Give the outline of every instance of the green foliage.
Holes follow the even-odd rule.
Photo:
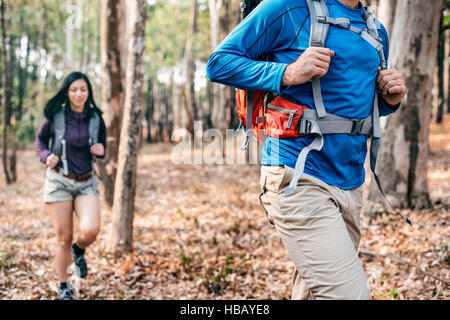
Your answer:
[[[198,217],[194,217],[193,219],[196,226],[198,229],[200,226],[199,222],[197,218]]]
[[[117,295],[117,300],[123,300],[125,299],[125,295],[124,292],[118,292]]]
[[[390,297],[394,299],[397,299],[398,298],[398,294],[395,289],[392,289],[389,294]]]
[[[446,0],[444,3],[442,14],[443,15],[442,19],[442,23],[441,28],[443,30],[449,29],[450,27],[450,0]]]
[[[191,1],[185,0],[174,1],[156,0],[154,4],[148,6],[148,21],[146,27],[146,52],[148,59],[146,66],[146,74],[153,75],[158,71],[175,67],[183,61],[189,20],[189,12]],[[195,37],[195,54],[196,58],[204,62],[208,59],[210,53],[209,12],[205,1],[199,1],[198,12],[198,31]]]
[[[190,263],[191,261],[191,259],[183,254],[181,254],[181,260],[183,265],[186,265]]]
[[[15,131],[16,133],[16,138],[20,145],[25,145],[31,142],[35,139],[35,131],[34,127],[32,123],[28,121],[19,121],[16,125]]]
[[[12,245],[13,240],[8,238],[7,243],[7,248],[6,252],[0,251],[0,269],[3,268],[7,269],[10,268],[14,267],[16,265],[14,260],[15,258],[15,252]]]
[[[146,53],[149,57],[149,61],[146,65],[147,70],[151,75],[162,68],[172,67],[181,60],[184,52],[184,47],[186,40],[186,32],[188,25],[188,14],[182,14],[188,12],[187,1],[178,2],[157,0],[155,4],[148,6],[148,21],[146,27]]]

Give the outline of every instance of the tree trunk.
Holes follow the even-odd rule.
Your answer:
[[[181,94],[180,93],[180,89],[175,80],[175,76],[172,80],[172,100],[173,120],[173,129],[178,129],[182,127],[182,117],[181,113],[182,111],[181,107],[180,98]]]
[[[237,109],[235,106],[235,100],[236,90],[232,87],[227,86],[224,90],[224,103],[226,114],[226,124],[227,128],[235,128],[238,126],[239,122],[237,111]],[[224,37],[230,33],[235,26],[236,16],[235,12],[233,10],[238,3],[234,1],[224,1],[224,16],[221,20],[222,24],[222,37]],[[237,14],[238,19],[241,14]]]
[[[194,136],[194,121],[197,120],[197,109],[195,101],[195,93],[194,82],[195,68],[194,45],[194,37],[197,30],[197,0],[192,0],[191,3],[190,19],[185,50],[186,70],[186,80],[184,94],[184,102],[186,110],[187,118],[186,129],[190,132],[192,139]]]
[[[447,113],[450,113],[450,63],[447,63],[447,87],[448,85],[447,92]],[[447,50],[447,57],[450,58],[450,30],[447,30],[447,34],[446,38],[447,38],[446,44]]]
[[[444,12],[442,9],[440,18],[439,29],[438,54],[437,53],[438,74],[438,99],[437,110],[436,123],[442,123],[444,108],[445,101],[444,94],[444,76],[445,42],[445,31],[443,28],[443,22]]]
[[[116,0],[118,6],[120,6],[120,23],[119,27],[120,39],[120,53],[121,59],[124,63],[121,64],[121,78],[122,88],[126,88],[126,82],[127,66],[126,62],[128,58],[128,36],[130,33],[130,26],[132,23],[129,16],[128,0]],[[122,93],[121,106],[125,105],[124,104],[125,95]]]
[[[394,20],[396,12],[397,4],[397,0],[380,0],[377,12],[377,18],[385,27],[388,33],[389,37],[391,38],[393,25],[395,20]]]
[[[87,73],[88,63],[90,59],[90,55],[92,50],[90,47],[90,33],[91,27],[90,23],[89,14],[90,4],[88,3],[83,3],[83,11],[84,9],[83,16],[83,38],[82,43],[83,41],[83,49],[81,63],[81,68],[82,72],[86,74]]]
[[[5,0],[0,0],[1,28],[1,32],[2,50],[1,54],[2,66],[2,85],[3,89],[2,100],[2,160],[4,175],[5,173],[6,183],[8,184],[13,183],[9,172],[8,163],[8,152],[7,148],[8,144],[7,142],[8,138],[7,136],[9,127],[8,122],[10,110],[9,92],[8,83],[8,70],[7,61],[6,38],[5,15],[6,9]]]
[[[16,116],[14,113],[12,102],[12,95],[14,90],[15,68],[17,62],[16,59],[16,55],[15,51],[16,47],[16,39],[13,35],[9,35],[9,41],[8,45],[9,49],[9,62],[7,62],[7,66],[9,69],[7,73],[6,93],[7,105],[7,114],[6,123],[8,131],[7,130],[8,139],[7,137],[9,153],[7,162],[8,164],[9,175],[11,180],[11,183],[16,182],[17,178],[16,161],[17,144],[15,140],[15,136],[16,120],[17,122]],[[8,27],[11,28],[11,20],[9,20]]]
[[[122,117],[122,112],[121,108],[123,99],[121,51],[120,49],[121,41],[120,35],[121,15],[120,1],[112,0],[103,1],[102,16],[101,45],[101,57],[103,69],[102,102],[101,108],[104,112],[104,116],[108,137],[107,142],[106,155],[104,159],[98,159],[97,166],[100,178],[104,186],[104,199],[108,206],[112,207],[114,199],[114,188],[117,169],[120,135],[120,125]]]
[[[101,49],[100,46],[101,41],[100,38],[100,34],[101,34],[100,30],[102,22],[102,5],[104,5],[100,3],[100,0],[96,0],[95,3],[95,10],[97,13],[95,16],[94,28],[93,35],[93,52],[91,56],[91,60],[90,63],[92,66],[92,70],[95,70],[95,67],[98,62],[100,56],[101,58],[101,53],[98,51]],[[94,82],[95,92],[99,92],[99,86],[95,80]]]
[[[173,112],[173,101],[172,88],[172,84],[174,81],[174,72],[172,68],[171,76],[170,78],[171,80],[169,85],[166,85],[166,98],[167,100],[166,111],[164,119],[164,142],[169,143],[171,139],[171,135],[173,128],[173,123],[174,119]]]
[[[143,98],[144,74],[145,29],[147,2],[146,0],[132,0],[130,8],[130,21],[132,24],[130,31],[127,65],[127,72],[124,110],[118,162],[118,167],[113,209],[113,229],[109,244],[109,250],[117,255],[132,251],[132,238],[134,207],[134,202],[136,186],[137,153],[140,142],[141,119],[144,108]]]
[[[70,19],[66,20],[65,33],[66,46],[65,59],[65,66],[68,70],[73,68],[73,54],[72,56],[73,51],[72,47],[73,41],[73,28],[72,21],[73,20]],[[70,12],[69,11],[73,5],[73,0],[67,0],[66,3],[66,12]],[[44,32],[45,34],[45,29]]]
[[[147,104],[146,108],[147,112],[146,114],[147,126],[147,134],[146,141],[151,144],[152,140],[151,131],[153,127],[153,114],[154,110],[153,103],[154,99],[153,98],[153,89],[152,80],[150,76],[147,82]]]
[[[153,110],[152,114],[153,124],[153,142],[160,142],[162,139],[162,134],[160,130],[160,124],[159,126],[161,115],[161,110],[162,106],[161,99],[161,85],[156,77],[153,83],[152,93],[153,105]]]
[[[443,0],[435,1],[409,0],[411,1],[399,1],[397,5],[395,24],[393,30],[391,52],[392,66],[402,73],[407,84],[408,92],[399,111],[389,117],[384,134],[385,140],[379,157],[378,166],[380,179],[384,187],[384,191],[396,206],[407,207],[419,209],[430,207],[427,179],[428,142],[431,101],[431,92],[433,84],[433,73],[435,65],[437,51],[439,20]],[[375,200],[379,199],[379,193],[373,180],[372,182],[368,199]]]
[[[225,86],[220,84],[214,83],[212,85],[212,101],[211,116],[212,122],[214,127],[218,129],[227,129],[224,95]],[[219,43],[220,21],[220,11],[222,4],[222,0],[208,0],[209,6],[210,19],[211,35],[211,49],[212,51],[216,48]]]
[[[22,120],[23,110],[23,102],[27,85],[27,81],[28,73],[27,69],[28,65],[30,50],[30,40],[28,37],[27,42],[26,53],[25,57],[19,57],[17,64],[18,68],[18,78],[19,82],[18,89],[18,102],[16,112],[16,116],[18,120]],[[21,20],[23,23],[23,16],[21,16]],[[24,67],[21,66],[24,61]]]

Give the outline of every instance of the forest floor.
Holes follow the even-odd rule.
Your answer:
[[[144,145],[140,152],[134,224],[134,253],[117,259],[105,251],[111,226],[111,211],[102,205],[102,228],[97,240],[86,252],[90,275],[81,281],[74,273],[73,264],[69,269],[72,274],[70,280],[76,290],[77,299],[290,299],[293,265],[274,228],[268,222],[258,200],[259,188],[259,166],[231,165],[175,165],[171,160],[172,145]],[[413,226],[409,226],[393,214],[379,213],[375,215],[364,212],[361,219],[362,235],[360,255],[371,286],[373,299],[450,299],[450,268],[448,211],[450,207],[450,117],[447,116],[443,125],[431,125],[429,169],[429,187],[434,209],[420,211],[402,210],[413,222]],[[6,186],[0,173],[0,299],[56,299],[58,282],[54,271],[55,235],[50,217],[43,206],[41,192],[45,168],[39,161],[34,145],[18,153],[18,182]]]

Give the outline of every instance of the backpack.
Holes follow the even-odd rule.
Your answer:
[[[284,192],[285,197],[295,194],[299,179],[303,173],[307,155],[312,150],[321,151],[323,144],[323,135],[343,133],[353,135],[366,135],[371,137],[370,154],[370,166],[376,183],[384,198],[399,216],[411,225],[409,219],[403,217],[391,204],[384,193],[375,170],[377,157],[380,149],[382,140],[380,123],[377,86],[375,90],[372,115],[364,119],[350,119],[327,113],[323,101],[320,83],[320,79],[312,78],[312,88],[315,110],[294,103],[274,93],[256,90],[250,91],[237,89],[236,96],[238,115],[240,122],[239,129],[245,126],[245,138],[241,149],[245,150],[248,146],[249,140],[252,134],[259,140],[263,139],[262,133],[275,138],[292,138],[307,135],[313,135],[314,139],[310,144],[302,149],[296,163],[292,180]],[[352,26],[348,18],[330,18],[325,0],[306,0],[310,17],[310,35],[309,46],[314,47],[324,47],[328,34],[329,26],[333,25],[357,33],[365,40],[376,49],[380,58],[380,66],[383,71],[388,67],[384,54],[382,40],[378,34],[376,23],[370,7],[364,7],[364,17],[367,23],[367,27],[363,29]],[[240,4],[244,18],[263,0],[245,0]]]
[[[69,173],[68,168],[68,164],[66,155],[65,124],[65,120],[66,106],[67,105],[63,104],[58,112],[55,113],[53,120],[54,127],[55,131],[55,135],[54,139],[51,139],[51,149],[54,154],[60,157],[63,165],[63,173],[66,177]],[[89,145],[91,146],[98,143],[98,138],[100,123],[100,117],[97,112],[93,112],[89,120],[88,128],[89,134]],[[93,156],[93,161],[95,161],[95,156]],[[93,108],[92,103],[89,107]]]

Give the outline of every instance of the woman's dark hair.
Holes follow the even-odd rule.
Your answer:
[[[53,118],[54,114],[58,112],[63,104],[69,105],[69,101],[67,93],[70,86],[73,82],[82,79],[87,83],[88,91],[88,98],[86,102],[85,107],[87,114],[86,119],[89,119],[94,112],[98,112],[99,116],[103,112],[96,106],[93,95],[91,83],[90,82],[86,75],[80,72],[72,72],[65,78],[61,87],[57,93],[46,104],[44,110],[44,115],[50,122]]]

